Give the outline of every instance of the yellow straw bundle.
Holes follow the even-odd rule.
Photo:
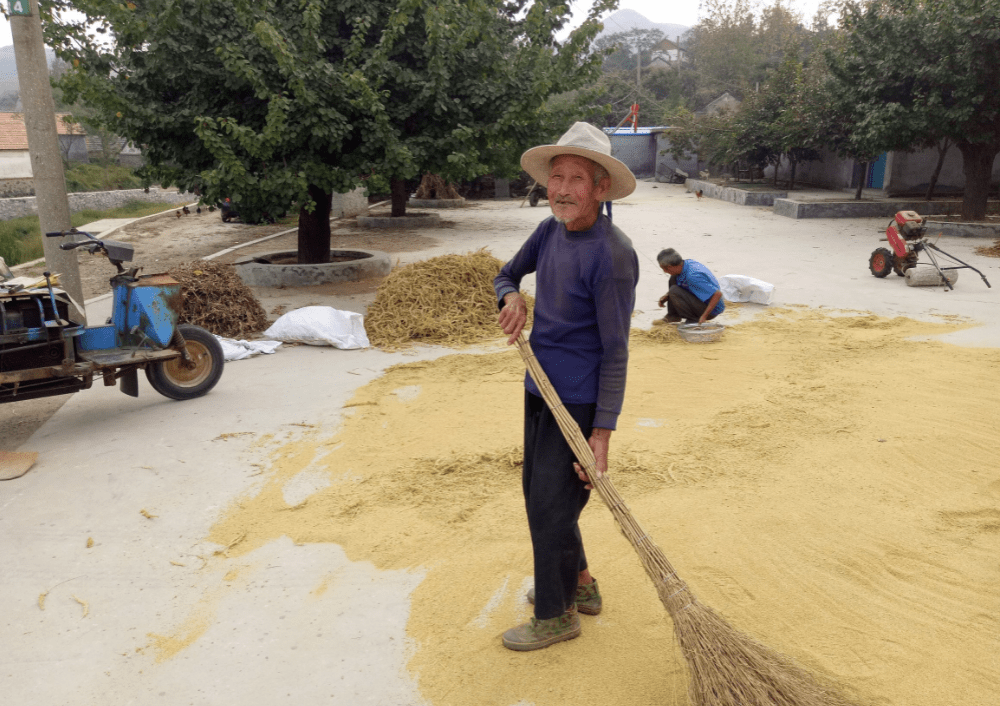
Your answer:
[[[464,255],[451,254],[432,258],[396,269],[380,284],[375,300],[367,311],[364,322],[367,335],[372,345],[387,348],[399,347],[416,342],[446,345],[468,345],[498,338],[501,334],[497,324],[498,309],[493,281],[504,263],[484,248]]]

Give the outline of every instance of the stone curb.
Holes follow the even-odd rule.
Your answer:
[[[685,185],[688,191],[692,192],[700,190],[704,196],[744,206],[757,206],[772,207],[777,199],[787,197],[787,191],[759,192],[724,186],[705,181],[690,179],[685,180]]]
[[[442,209],[463,208],[466,204],[465,198],[455,199],[417,199],[411,198],[408,202],[409,206],[415,208],[433,208]]]
[[[892,218],[898,211],[911,210],[923,215],[939,215],[957,211],[961,206],[960,202],[945,201],[937,202],[893,200],[881,201],[832,201],[802,202],[787,198],[775,199],[773,210],[775,214],[795,219],[816,218],[870,218],[879,217]]]
[[[409,215],[400,217],[382,216],[358,216],[357,221],[358,225],[364,227],[380,229],[403,228],[411,228],[431,226],[436,226],[440,224],[440,216],[436,213],[425,213],[427,214]]]
[[[965,237],[1000,238],[1000,223],[969,223],[932,221],[928,220],[926,224],[926,234],[931,235],[939,235]]]

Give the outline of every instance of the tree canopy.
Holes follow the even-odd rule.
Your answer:
[[[59,82],[69,100],[80,98],[96,110],[108,128],[142,146],[152,172],[163,182],[199,192],[207,202],[233,197],[249,218],[280,214],[296,205],[300,208],[300,262],[328,260],[330,198],[374,178],[393,183],[395,215],[405,211],[405,180],[429,171],[457,181],[489,172],[511,172],[523,147],[558,133],[544,104],[550,94],[578,87],[597,73],[600,58],[585,55],[599,26],[595,18],[613,7],[614,0],[596,1],[586,21],[562,43],[553,38],[569,18],[568,7],[557,0],[292,0],[148,0],[123,4],[113,0],[74,0],[72,7],[87,19],[74,23],[57,19],[66,0],[57,0],[46,26],[49,41],[74,68]],[[85,29],[96,25],[101,32],[95,37]]]
[[[950,139],[962,153],[966,180],[962,217],[974,220],[985,216],[993,162],[1000,149],[1000,4],[987,0],[867,0],[845,0],[841,9],[842,37],[826,54],[835,80],[831,85],[832,104],[840,111],[856,116],[858,138],[880,151],[905,150]]]

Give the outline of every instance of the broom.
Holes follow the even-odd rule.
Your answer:
[[[529,372],[554,416],[564,436],[600,497],[610,510],[622,532],[638,553],[646,572],[653,582],[661,601],[672,618],[676,634],[689,667],[689,696],[692,706],[851,706],[851,702],[833,685],[820,680],[786,657],[761,644],[732,627],[721,615],[699,602],[685,582],[679,578],[669,561],[635,519],[607,475],[597,478],[595,458],[579,427],[563,406],[522,332],[516,340],[517,347]]]

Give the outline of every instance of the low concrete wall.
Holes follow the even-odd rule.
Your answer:
[[[70,212],[76,212],[87,209],[109,209],[119,207],[131,201],[182,203],[193,203],[198,201],[198,197],[190,193],[151,187],[148,192],[142,189],[120,190],[97,192],[72,193],[68,195]],[[331,215],[337,217],[352,217],[364,213],[368,210],[367,198],[364,194],[364,188],[359,188],[346,194],[334,194]],[[0,198],[0,221],[38,213],[34,196],[16,198]]]
[[[729,202],[737,205],[750,206],[761,206],[770,207],[774,205],[777,199],[787,198],[787,192],[777,191],[763,192],[753,191],[719,185],[709,182],[688,178],[685,182],[688,191],[694,192],[701,190],[704,196]]]
[[[801,202],[786,198],[774,200],[773,210],[775,214],[795,219],[816,218],[840,218],[893,217],[897,211],[911,210],[923,215],[937,215],[957,212],[961,207],[961,201],[936,201],[932,202],[920,201],[833,201]]]
[[[436,227],[440,225],[441,219],[439,214],[435,212],[412,213],[399,217],[392,217],[385,213],[359,216],[357,220],[358,225],[362,227],[380,229],[405,228]]]
[[[191,203],[197,201],[197,197],[189,193],[180,193],[174,190],[164,190],[157,187],[151,187],[148,192],[142,189],[121,190],[98,192],[72,193],[68,195],[70,213],[88,209],[96,209],[103,210],[119,207],[131,201],[182,203]],[[37,214],[36,196],[18,198],[0,199],[0,220],[8,220],[23,216]]]
[[[368,202],[364,187],[359,187],[354,190],[345,194],[334,194],[332,204],[331,215],[338,217],[353,217],[367,212],[368,208]]]
[[[609,135],[612,152],[612,156],[626,164],[637,179],[641,179],[655,176],[657,156],[657,135],[649,132],[648,128],[635,133],[628,132],[623,130]]]
[[[984,223],[936,221],[928,220],[926,224],[926,232],[928,236],[935,236],[939,234],[949,236],[995,238],[1000,238],[1000,223]]]
[[[466,204],[465,198],[453,199],[420,199],[410,198],[407,203],[408,206],[415,208],[423,208],[446,209],[463,208]]]

